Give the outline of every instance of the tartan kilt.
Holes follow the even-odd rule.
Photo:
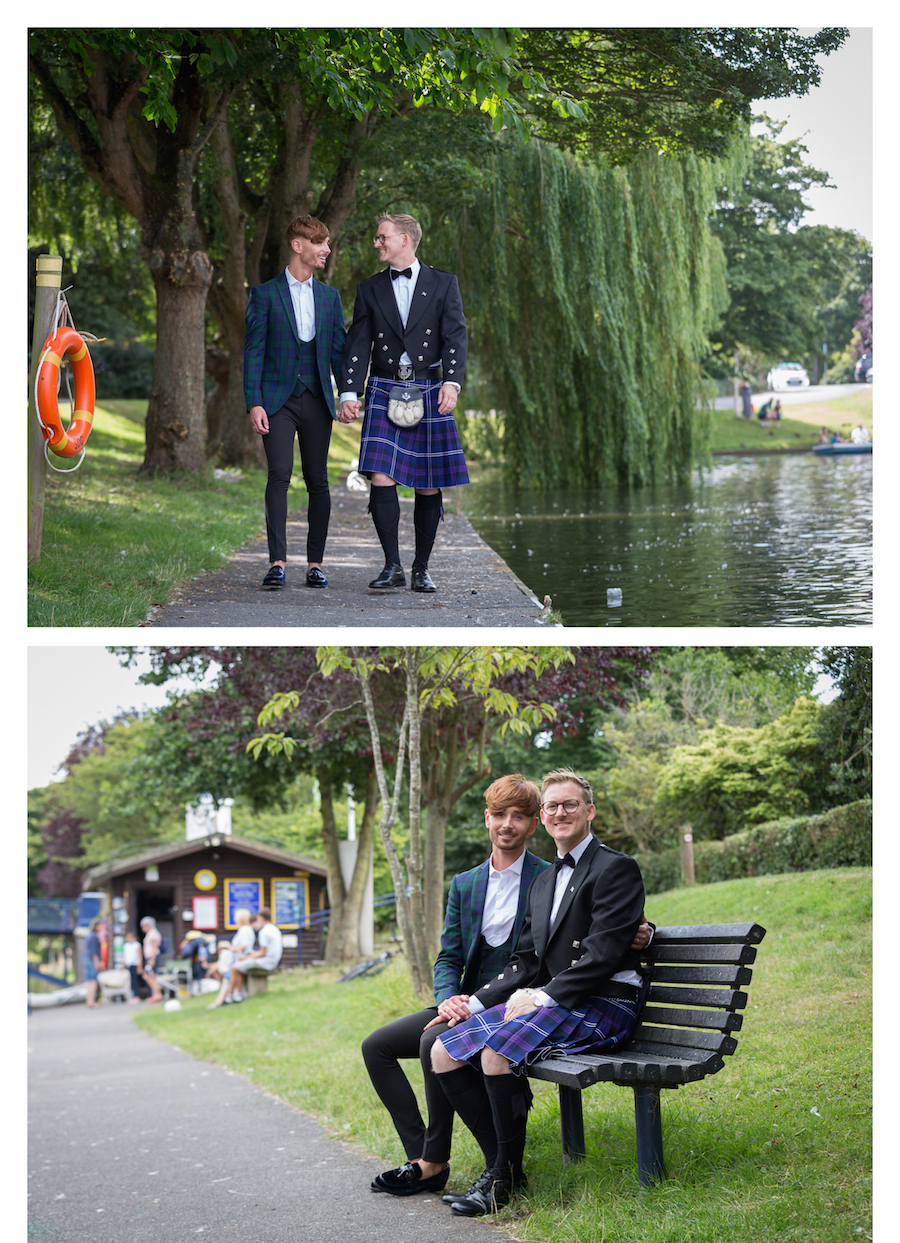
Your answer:
[[[636,1023],[638,1002],[615,997],[594,996],[588,998],[574,1011],[559,1006],[538,1008],[535,1012],[504,1022],[505,1003],[488,1008],[442,1034],[439,1039],[449,1055],[458,1061],[469,1061],[486,1046],[507,1058],[513,1071],[520,1074],[533,1062],[554,1055],[598,1054],[612,1051],[630,1039]]]
[[[416,381],[424,396],[425,414],[419,424],[412,428],[398,428],[387,418],[388,396],[396,381],[374,377],[369,379],[366,391],[366,410],[361,436],[359,473],[369,476],[374,472],[384,473],[403,485],[416,488],[439,488],[467,484],[469,479],[453,413],[441,415],[437,408],[441,380]]]

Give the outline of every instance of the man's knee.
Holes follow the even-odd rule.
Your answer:
[[[452,1058],[446,1050],[439,1038],[434,1041],[431,1051],[431,1057],[432,1069],[438,1074],[445,1073],[458,1067],[464,1064]]]
[[[510,1073],[510,1064],[508,1059],[486,1046],[482,1051],[481,1060],[481,1065],[483,1073],[487,1075],[493,1075]]]

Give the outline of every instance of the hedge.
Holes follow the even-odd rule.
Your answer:
[[[748,829],[719,841],[694,842],[694,866],[696,883],[706,883],[762,875],[838,867],[872,866],[872,800],[867,798],[811,816],[781,818]],[[682,886],[680,852],[677,847],[657,854],[635,854],[643,875],[646,894],[659,893]]]

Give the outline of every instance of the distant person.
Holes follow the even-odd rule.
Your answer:
[[[757,413],[758,420],[765,421],[768,419],[771,406],[771,400],[766,400]]]
[[[782,415],[780,399],[776,399],[771,407],[769,418],[773,421],[780,421]]]
[[[247,308],[244,360],[244,389],[253,430],[262,436],[269,469],[264,499],[270,568],[261,585],[266,591],[285,587],[287,496],[293,470],[295,438],[299,441],[301,468],[308,495],[307,587],[322,588],[328,586],[322,567],[331,508],[327,461],[335,413],[331,375],[339,377],[345,337],[343,312],[338,291],[315,279],[314,272],[323,270],[330,251],[328,228],[320,221],[306,214],[291,220],[285,234],[290,253],[288,266],[271,280],[250,290]]]
[[[234,919],[237,929],[230,943],[233,955],[228,981],[219,994],[216,1000],[208,1008],[215,1008],[220,1005],[243,1001],[243,995],[241,987],[243,980],[241,976],[235,976],[233,969],[234,962],[248,954],[257,948],[257,936],[252,924],[254,916],[248,908],[237,908],[234,913]]]
[[[262,907],[253,915],[252,926],[256,934],[257,947],[245,955],[236,959],[232,966],[231,973],[233,982],[232,987],[237,984],[246,994],[246,976],[249,971],[257,971],[272,972],[280,963],[283,951],[283,939],[281,931],[271,922],[269,908]]]
[[[822,445],[826,445],[830,443],[830,430],[826,427],[822,427],[819,434],[818,444]]]
[[[745,380],[740,386],[739,391],[742,403],[743,411],[743,417],[747,419],[752,418],[752,388],[749,382]]]
[[[830,443],[833,444],[839,444],[844,443],[844,438],[836,431],[831,434]]]
[[[866,443],[871,441],[871,435],[861,422],[852,430],[850,438],[851,442],[855,444]]]
[[[179,956],[183,959],[189,961],[191,966],[191,994],[196,995],[200,993],[200,983],[204,976],[209,957],[205,938],[200,931],[191,930],[186,935],[179,948]]]
[[[142,961],[142,953],[140,943],[134,931],[128,930],[125,934],[123,950],[123,966],[128,969],[131,979],[132,1002],[137,1002],[139,998]]]
[[[161,967],[161,953],[162,937],[153,917],[144,917],[140,922],[140,927],[144,933],[143,950],[143,976],[152,993],[145,1004],[154,1004],[162,1001],[162,990],[158,978],[158,974]]]
[[[98,1008],[97,996],[98,988],[98,974],[102,965],[102,948],[100,938],[97,932],[100,921],[96,919],[90,922],[88,935],[85,939],[83,954],[83,963],[86,986],[86,1004],[88,1008]]]

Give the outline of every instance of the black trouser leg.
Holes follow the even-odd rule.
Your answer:
[[[435,494],[416,493],[414,507],[415,553],[413,569],[427,569],[428,563],[433,547],[442,512],[442,494],[439,489]]]
[[[423,1034],[424,1026],[437,1016],[436,1008],[430,1008],[388,1024],[369,1035],[362,1043],[363,1058],[374,1088],[390,1115],[408,1159],[413,1160],[423,1157],[428,1161],[446,1162],[449,1158],[453,1113],[450,1103],[440,1088],[434,1086],[435,1075],[430,1065],[430,1044],[447,1028],[443,1024]],[[401,1059],[414,1059],[422,1056],[426,1082],[426,1099],[428,1103],[428,1126],[423,1122],[414,1090],[399,1063]],[[424,1043],[428,1043],[429,1061],[426,1071],[422,1049]]]
[[[396,484],[379,486],[372,484],[370,491],[369,511],[384,552],[386,565],[400,565],[399,540],[399,529],[400,507]]]
[[[333,421],[324,399],[307,392],[291,397],[269,420],[269,432],[262,438],[269,468],[265,499],[266,523],[270,561],[286,561],[287,494],[293,469],[295,434],[299,441],[302,472],[309,496],[307,554],[308,561],[320,563],[323,558],[330,516],[330,494],[327,477],[327,460]]]
[[[468,1065],[435,1076],[446,1095],[451,1105],[468,1128],[484,1153],[486,1169],[493,1168],[496,1161],[497,1139],[490,1102],[485,1086],[485,1076],[472,1066]]]
[[[502,1074],[484,1076],[497,1142],[495,1168],[513,1183],[517,1182],[521,1176],[527,1129],[527,1118],[533,1097],[526,1078],[515,1074]]]

